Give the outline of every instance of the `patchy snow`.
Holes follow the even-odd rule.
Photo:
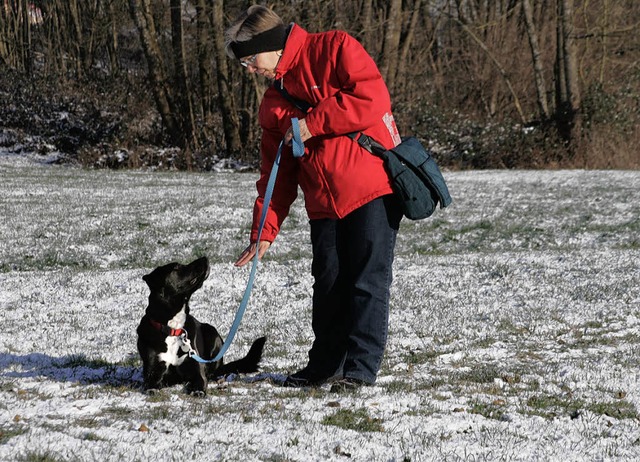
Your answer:
[[[268,335],[262,372],[211,384],[205,399],[190,397],[178,385],[152,397],[140,392],[141,374],[134,331],[146,305],[147,291],[141,277],[159,264],[206,255],[212,260],[211,275],[192,300],[192,314],[227,334],[246,283],[249,268],[235,269],[231,263],[246,244],[256,174],[98,171],[47,165],[40,158],[0,154],[0,320],[0,460],[292,460],[422,461],[429,460],[640,460],[640,172],[540,171],[488,171],[445,173],[455,202],[426,221],[403,222],[396,253],[388,349],[377,384],[353,394],[332,394],[327,389],[294,391],[276,385],[285,374],[303,366],[312,339],[310,324],[310,249],[306,216],[299,198],[282,232],[259,269],[252,298],[228,359],[243,355],[255,337]]]

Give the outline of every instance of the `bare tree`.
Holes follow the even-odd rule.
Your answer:
[[[571,154],[595,138],[590,130],[601,129],[600,140],[638,136],[637,100],[638,64],[640,60],[640,4],[634,0],[577,2],[572,0],[359,0],[349,3],[338,0],[299,2],[276,0],[269,3],[286,21],[295,21],[312,33],[339,27],[358,38],[378,63],[392,93],[397,123],[425,127],[424,137],[437,125],[436,118],[474,120],[486,117],[509,126],[514,119],[527,124],[532,118],[555,123],[542,125],[541,137],[546,140],[560,132],[569,149],[545,159],[572,159]],[[257,120],[258,105],[268,83],[232,64],[224,52],[223,33],[227,21],[250,4],[244,0],[0,0],[0,65],[23,74],[49,77],[48,82],[65,83],[68,91],[93,78],[105,79],[105,68],[115,77],[121,67],[128,66],[114,81],[114,88],[133,88],[143,78],[172,144],[183,147],[186,165],[192,152],[218,149],[224,156],[247,152],[252,161],[260,132]],[[137,101],[145,103],[147,91],[139,91]],[[137,29],[139,41],[131,38],[132,25]],[[520,141],[502,144],[508,151]],[[188,17],[194,7],[197,14]]]
[[[228,66],[228,58],[224,49],[224,2],[221,0],[213,2],[211,13],[212,32],[214,47],[214,54],[216,65],[216,75],[218,90],[219,105],[222,115],[227,151],[237,153],[241,148],[241,142],[237,112],[234,100],[234,95],[229,80],[231,75]]]
[[[15,35],[17,27],[13,5],[14,4],[5,2],[0,10],[0,60],[4,66],[15,67],[16,63],[16,50],[15,48],[18,42],[17,38]]]
[[[557,24],[556,91],[556,115],[559,131],[566,142],[571,143],[574,128],[579,121],[577,116],[580,104],[580,92],[578,83],[577,60],[573,27],[573,0],[558,0],[557,7],[558,11]]]
[[[213,103],[212,90],[213,86],[212,79],[212,67],[213,61],[209,37],[211,29],[209,19],[209,7],[206,0],[197,0],[196,9],[196,24],[197,60],[200,90],[200,111],[205,122],[210,118],[213,107]]]
[[[182,25],[183,21],[181,0],[170,0],[170,7],[172,48],[174,61],[174,83],[176,91],[173,92],[173,98],[176,102],[178,110],[176,117],[180,124],[180,128],[185,142],[184,146],[187,152],[185,159],[188,168],[191,169],[191,148],[197,148],[198,144],[194,134],[194,128],[195,122],[191,95],[188,80],[184,44],[183,29]]]
[[[362,12],[360,16],[360,21],[361,39],[365,48],[369,50],[373,49],[373,38],[375,34],[373,23],[373,0],[364,0],[363,3]]]
[[[417,26],[422,10],[423,0],[415,0],[411,14],[411,18],[407,32],[405,35],[400,54],[398,65],[397,78],[397,82],[401,85],[405,85],[405,76],[407,72],[408,58],[413,42]]]
[[[76,71],[78,75],[82,75],[83,63],[86,58],[86,49],[85,47],[86,43],[83,34],[83,30],[78,9],[77,0],[68,0],[66,5],[72,28],[73,38],[72,43],[74,47],[74,52]]]
[[[45,5],[43,29],[44,33],[41,42],[47,57],[46,63],[44,69],[45,75],[56,74],[66,75],[66,62],[63,56],[63,42],[61,34],[59,11],[56,1]]]
[[[31,77],[33,69],[32,46],[31,27],[29,15],[29,10],[30,6],[27,0],[21,0],[20,4],[22,20],[22,39],[23,43],[22,48],[22,57],[23,67],[27,75]]]
[[[381,59],[380,70],[390,90],[393,90],[398,66],[399,44],[400,44],[402,27],[402,0],[391,0],[387,2],[388,10],[386,20],[386,29],[384,33],[384,44]]]
[[[530,47],[534,72],[534,76],[540,117],[544,120],[549,119],[549,111],[546,93],[546,86],[544,76],[544,71],[539,44],[538,35],[534,22],[533,12],[531,4],[531,0],[522,0],[523,13],[525,21],[528,39]]]
[[[175,104],[172,97],[164,68],[164,63],[158,42],[155,25],[149,0],[129,0],[130,11],[139,32],[141,42],[147,62],[148,70],[148,77],[150,81],[155,102],[165,127],[174,143],[182,147],[187,145],[176,116]]]
[[[29,4],[27,0],[7,0],[0,4],[0,60],[9,66],[23,70],[27,75],[31,75],[33,62],[31,26],[29,18]]]
[[[116,7],[115,4],[115,0],[107,0],[106,11],[107,18],[108,36],[106,41],[107,51],[109,58],[110,68],[112,75],[118,74],[120,70],[120,65],[118,57],[118,29],[119,25]]]
[[[526,121],[519,98],[514,88],[510,77],[504,66],[500,62],[495,55],[479,36],[466,24],[461,20],[457,18],[453,18],[469,36],[477,45],[489,58],[493,65],[499,72],[511,95],[513,100],[513,104],[522,122],[526,122]]]

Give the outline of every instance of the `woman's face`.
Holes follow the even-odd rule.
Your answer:
[[[280,59],[281,55],[281,51],[271,51],[269,52],[265,52],[243,58],[240,60],[242,65],[251,73],[256,73],[270,79],[275,79],[275,70]]]

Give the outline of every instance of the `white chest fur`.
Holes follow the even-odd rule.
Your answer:
[[[181,337],[175,336],[168,336],[165,340],[167,347],[167,351],[159,355],[159,359],[169,365],[177,366],[181,365],[188,356],[185,352],[187,352],[188,348],[183,341]],[[186,319],[186,314],[184,308],[171,319],[168,321],[167,325],[174,329],[183,329]]]

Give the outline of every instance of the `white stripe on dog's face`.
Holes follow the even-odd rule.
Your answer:
[[[177,366],[181,365],[188,356],[183,348],[184,344],[181,337],[173,336],[168,336],[165,340],[167,347],[167,351],[159,354],[159,359],[169,365]],[[183,309],[172,318],[167,324],[170,327],[174,329],[183,329],[186,319],[186,314],[184,306]],[[183,354],[179,355],[180,351]]]

